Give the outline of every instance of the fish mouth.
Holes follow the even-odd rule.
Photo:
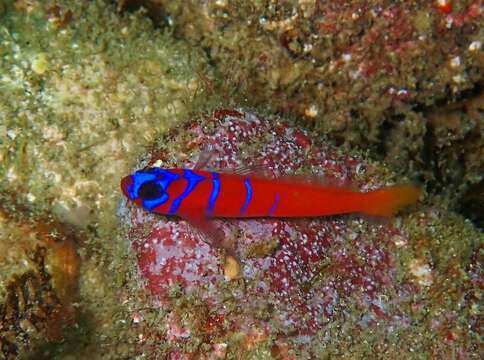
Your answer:
[[[133,184],[133,180],[131,175],[124,177],[121,180],[120,186],[123,193],[128,199],[133,200],[130,196],[129,187]]]

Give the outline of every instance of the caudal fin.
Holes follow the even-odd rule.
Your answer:
[[[388,217],[394,215],[399,211],[405,207],[416,203],[420,196],[422,190],[418,187],[413,185],[401,185],[397,186],[388,187],[373,191],[366,194],[366,196],[363,212],[366,214],[374,216],[381,216]]]

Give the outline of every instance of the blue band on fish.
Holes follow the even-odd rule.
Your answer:
[[[246,188],[246,196],[245,201],[240,211],[241,215],[245,214],[251,201],[253,192],[249,177],[245,177],[244,182],[244,184]]]
[[[183,171],[183,176],[188,182],[184,192],[175,199],[173,201],[170,207],[169,212],[170,215],[176,214],[183,200],[195,189],[199,182],[205,179],[205,177],[197,174],[191,170],[185,169]]]
[[[208,207],[207,212],[209,215],[213,213],[214,209],[215,203],[220,192],[220,176],[217,172],[212,172],[212,190],[209,199]]]
[[[269,210],[268,215],[271,216],[274,214],[280,201],[280,194],[276,192],[274,201],[270,209]]]

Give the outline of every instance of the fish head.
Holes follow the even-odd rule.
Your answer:
[[[163,204],[169,199],[168,190],[171,183],[179,178],[179,175],[172,172],[166,169],[154,167],[139,170],[121,179],[121,190],[126,197],[137,205],[142,207],[150,211]]]

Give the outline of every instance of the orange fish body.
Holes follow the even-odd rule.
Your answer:
[[[129,200],[150,211],[166,215],[176,215],[188,218],[198,217],[241,218],[272,217],[284,218],[303,217],[315,217],[351,213],[361,213],[376,216],[391,216],[404,207],[416,203],[420,195],[420,189],[412,185],[404,185],[388,187],[368,192],[360,192],[342,187],[305,182],[294,178],[281,178],[271,179],[254,175],[250,176],[188,169],[166,169],[155,167],[137,171],[121,180],[121,188]]]

